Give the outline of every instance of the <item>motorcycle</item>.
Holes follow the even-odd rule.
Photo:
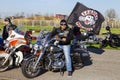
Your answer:
[[[11,32],[10,30],[10,34],[6,41],[3,42],[5,43],[4,46],[5,51],[2,51],[0,54],[0,71],[4,71],[8,69],[9,68],[11,68],[15,66],[20,66],[21,63],[24,57],[30,55],[28,53],[30,50],[29,46],[25,44],[29,44],[29,43],[31,39],[30,40],[31,32],[29,31],[28,30],[25,34],[25,35],[18,34],[18,33],[12,30]]]
[[[45,69],[51,71],[58,71],[62,72],[65,68],[65,57],[63,51],[58,45],[58,44],[60,40],[56,39],[57,38],[52,38],[50,37],[50,33],[44,33],[44,29],[43,31],[40,31],[38,39],[35,44],[30,47],[33,48],[31,52],[35,53],[34,54],[34,55],[28,58],[24,59],[24,60],[21,67],[22,72],[25,77],[29,78],[33,78],[37,76],[44,70],[41,69]],[[83,67],[83,64],[85,60],[90,60],[90,56],[88,50],[87,52],[86,46],[82,43],[77,45],[72,45],[71,48],[72,46],[71,52],[71,56],[73,67],[74,69],[78,69]]]
[[[106,30],[109,31],[107,33],[103,33],[103,34],[107,34],[107,37],[106,35],[105,40],[104,38],[100,44],[100,49],[102,49],[108,46],[109,44],[109,46],[114,48],[119,47],[120,47],[120,38],[117,34],[113,34],[111,31],[109,26],[106,26]]]
[[[95,34],[94,34],[93,30],[89,30],[91,31],[83,32],[82,35],[82,41],[87,41],[88,44],[99,44],[102,40],[103,39],[99,37]]]

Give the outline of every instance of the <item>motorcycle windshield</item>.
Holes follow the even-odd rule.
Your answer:
[[[45,31],[41,30],[36,41],[36,44],[40,45],[44,45],[43,46],[51,39],[51,35],[50,32]]]
[[[16,30],[15,28],[15,32],[19,33],[20,34],[25,35],[27,31],[34,31],[31,29],[26,28],[28,27],[24,27],[24,25],[20,23],[19,25],[18,23]]]
[[[18,26],[14,31],[15,32],[21,35],[24,35],[26,31],[21,30]]]

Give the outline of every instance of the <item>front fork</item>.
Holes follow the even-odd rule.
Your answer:
[[[37,69],[36,68],[40,60],[44,54],[44,51],[41,51],[40,55],[35,63],[35,64],[33,68],[33,69]]]
[[[2,65],[5,65],[9,58],[15,50],[15,48],[13,48],[12,51],[10,51],[10,53],[8,53],[9,52],[9,51],[7,52],[6,50],[5,53],[6,51],[9,55],[6,57],[5,56],[5,60]]]

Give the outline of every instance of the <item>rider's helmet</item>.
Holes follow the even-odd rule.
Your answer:
[[[11,23],[11,19],[8,17],[3,20],[10,23]]]

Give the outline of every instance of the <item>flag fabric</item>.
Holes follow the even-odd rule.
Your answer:
[[[76,25],[76,22],[80,22],[80,24],[84,27],[88,28],[92,28],[94,33],[97,34],[99,34],[101,27],[101,25],[104,20],[104,18],[102,14],[98,11],[94,9],[89,8],[82,4],[78,2],[77,3],[74,8],[70,15],[69,16],[67,20],[67,23],[73,25],[73,26]]]

